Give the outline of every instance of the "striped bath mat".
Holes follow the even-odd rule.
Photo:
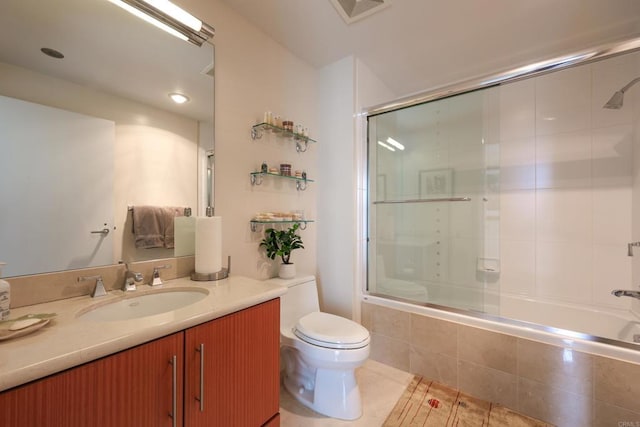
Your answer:
[[[421,426],[443,427],[464,426],[493,427],[551,427],[552,425],[517,413],[502,406],[471,397],[432,381],[416,376],[407,388],[384,423],[383,427],[398,427]]]

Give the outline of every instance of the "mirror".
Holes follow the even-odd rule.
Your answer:
[[[3,0],[0,4],[0,146],[4,152],[0,156],[0,261],[8,262],[3,274],[8,277],[175,256],[172,248],[136,249],[133,232],[131,207],[143,205],[189,207],[194,215],[203,211],[206,200],[206,179],[208,154],[213,152],[213,63],[213,44],[206,43],[199,47],[171,36],[104,0]],[[178,106],[169,97],[169,93],[183,93],[191,99]],[[40,48],[52,48],[62,53],[64,58],[58,59],[45,55]]]

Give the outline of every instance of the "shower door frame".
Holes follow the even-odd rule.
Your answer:
[[[358,162],[358,181],[363,185],[359,187],[367,190],[357,204],[359,222],[358,227],[363,238],[358,240],[359,244],[357,248],[357,276],[361,281],[358,285],[357,301],[361,301],[365,295],[383,296],[368,291],[368,257],[370,252],[369,229],[369,167],[368,163],[369,155],[369,129],[368,122],[369,118],[385,113],[478,90],[539,76],[553,72],[610,58],[621,55],[640,51],[640,34],[632,37],[619,40],[564,55],[522,66],[498,73],[453,84],[405,97],[386,103],[363,109],[357,116],[361,137]],[[459,309],[427,303],[414,303],[454,313],[460,313]],[[480,313],[474,314],[464,313],[484,318],[485,314]],[[593,341],[599,341],[598,337],[587,336]],[[384,294],[383,298],[398,299]],[[509,319],[500,319],[509,323]]]

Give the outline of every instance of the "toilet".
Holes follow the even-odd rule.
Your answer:
[[[365,362],[370,352],[370,334],[364,327],[348,319],[327,313],[320,312],[316,281],[313,275],[291,279],[274,279],[270,282],[289,288],[287,293],[281,296],[281,316],[280,335],[281,365],[283,369],[283,383],[287,391],[301,403],[319,413],[334,418],[349,420],[355,420],[363,414],[359,388],[355,376],[355,369]]]

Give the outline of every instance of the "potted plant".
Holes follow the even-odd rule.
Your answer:
[[[296,232],[301,224],[295,223],[294,225],[284,230],[278,230],[271,228],[265,230],[265,236],[260,243],[260,247],[265,247],[267,256],[271,259],[275,259],[276,256],[280,256],[283,262],[280,264],[279,277],[287,279],[295,277],[295,265],[290,260],[291,252],[296,249],[304,249],[301,237]]]

